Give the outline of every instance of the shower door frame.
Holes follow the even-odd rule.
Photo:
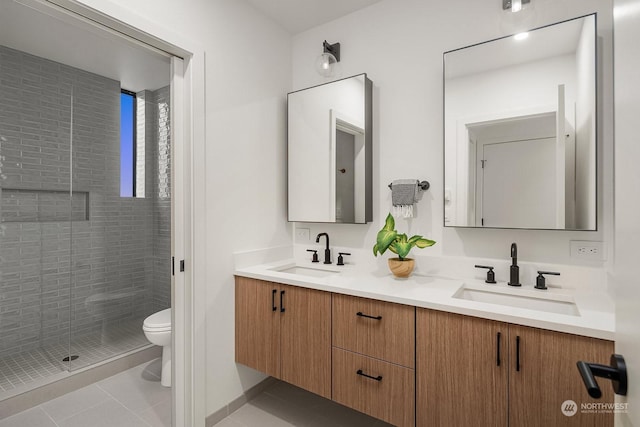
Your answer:
[[[204,229],[205,221],[204,197],[193,197],[198,194],[205,194],[204,182],[205,170],[205,55],[203,47],[198,43],[171,32],[107,0],[15,0],[20,3],[45,11],[55,11],[56,15],[64,13],[71,19],[81,20],[110,31],[117,36],[123,36],[168,53],[174,57],[171,62],[171,78],[172,202],[172,256],[175,261],[175,273],[172,277],[171,289],[172,319],[172,425],[176,427],[204,427],[206,415],[205,408],[205,359],[204,332],[205,288],[193,286],[205,275],[202,263],[195,263],[195,254],[204,254],[206,249],[205,233],[193,233],[197,229]],[[184,260],[184,271],[177,266]]]

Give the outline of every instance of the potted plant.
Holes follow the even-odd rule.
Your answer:
[[[411,258],[406,258],[413,247],[423,248],[432,246],[437,242],[425,238],[419,235],[415,235],[410,238],[405,234],[399,234],[395,229],[395,221],[390,212],[386,218],[384,227],[378,232],[376,242],[373,248],[374,256],[381,255],[388,249],[399,257],[388,259],[388,264],[391,271],[396,277],[406,278],[410,275],[414,268],[416,262]]]

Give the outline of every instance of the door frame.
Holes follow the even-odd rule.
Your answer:
[[[503,112],[493,112],[461,117],[456,120],[455,162],[456,166],[456,176],[455,180],[456,186],[453,193],[455,204],[455,217],[458,222],[463,217],[466,226],[481,227],[476,221],[478,208],[476,204],[476,186],[475,182],[477,173],[475,168],[469,165],[476,165],[477,155],[476,141],[472,134],[471,129],[477,125],[507,120],[517,117],[551,113],[555,111],[555,105],[540,105]]]
[[[182,59],[182,61],[172,61],[172,130],[172,197],[175,201],[175,217],[171,221],[176,235],[172,242],[172,254],[176,261],[175,275],[172,279],[172,375],[172,425],[176,427],[204,427],[206,418],[205,383],[205,343],[204,322],[206,287],[196,285],[204,282],[204,263],[199,262],[206,252],[205,234],[193,230],[203,230],[205,226],[205,117],[205,50],[201,45],[152,22],[108,0],[15,0],[28,6],[56,10],[84,23],[105,28],[118,36],[124,36]],[[184,273],[178,268],[179,260],[184,260]]]

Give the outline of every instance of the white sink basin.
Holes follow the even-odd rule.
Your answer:
[[[292,266],[287,266],[275,268],[272,270],[284,273],[321,278],[341,273],[339,272],[341,271],[301,266],[296,265]]]
[[[453,296],[454,298],[480,302],[527,309],[559,314],[580,316],[577,306],[570,296],[560,295],[546,295],[516,294],[498,290],[469,288],[463,285]]]

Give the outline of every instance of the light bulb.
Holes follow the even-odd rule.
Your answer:
[[[320,55],[316,60],[315,67],[316,71],[321,75],[325,77],[329,77],[333,76],[335,65],[337,62],[335,56],[330,53],[324,53]]]
[[[511,12],[518,12],[522,10],[522,0],[512,0],[512,3]]]

